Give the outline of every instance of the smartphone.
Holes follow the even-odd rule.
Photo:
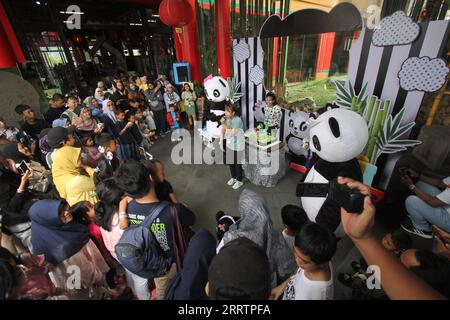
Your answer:
[[[22,161],[22,162],[16,165],[16,166],[18,170],[21,174],[25,174],[27,170],[29,170],[28,164],[24,161]]]

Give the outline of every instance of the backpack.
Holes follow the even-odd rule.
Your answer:
[[[150,229],[152,223],[165,208],[170,205],[168,201],[162,201],[140,225],[131,226],[126,229],[115,247],[115,251],[118,260],[124,268],[139,276],[147,279],[160,277],[166,274],[169,270],[173,262],[173,254],[171,250],[167,252],[163,252],[156,238]]]

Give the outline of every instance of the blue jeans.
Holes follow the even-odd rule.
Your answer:
[[[450,232],[450,213],[443,207],[433,207],[428,204],[418,197],[414,195],[415,196],[410,196],[406,199],[405,204],[406,209],[415,227],[423,231],[431,232],[431,225],[435,225],[443,229],[448,232]],[[441,193],[442,191],[435,187],[421,181],[415,186],[431,196],[435,196]]]

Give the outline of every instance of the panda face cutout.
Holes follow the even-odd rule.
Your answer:
[[[309,114],[301,111],[294,112],[290,111],[288,115],[288,122],[290,134],[301,139],[306,138],[309,136]]]
[[[322,114],[315,120],[311,120],[310,138],[311,144],[311,150],[317,154],[321,158],[330,162],[343,162],[348,161],[358,156],[364,149],[368,140],[368,129],[365,120],[358,114],[352,111],[344,109],[332,109]]]
[[[204,83],[205,93],[207,99],[213,102],[221,102],[225,100],[229,95],[230,91],[228,83],[224,78],[217,76],[215,76],[208,80]]]

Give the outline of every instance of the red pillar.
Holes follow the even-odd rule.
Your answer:
[[[200,59],[197,20],[196,4],[196,0],[187,0],[190,5],[191,5],[193,13],[192,19],[190,23],[182,27],[181,40],[181,45],[182,49],[183,61],[190,62],[191,79],[201,83],[201,63]],[[177,36],[176,34],[173,36]]]
[[[320,80],[324,79],[328,77],[331,65],[335,36],[335,32],[325,33],[320,35],[318,50],[317,60],[316,67],[316,80]]]
[[[230,9],[230,2],[227,0],[223,1],[216,1],[215,4],[216,32],[216,43],[217,49],[218,63],[219,75],[225,78],[231,77],[231,45],[232,41],[230,33],[230,18],[231,14]]]
[[[15,67],[17,62],[24,62],[25,58],[15,34],[8,17],[1,2],[0,3],[0,69],[7,68]]]

